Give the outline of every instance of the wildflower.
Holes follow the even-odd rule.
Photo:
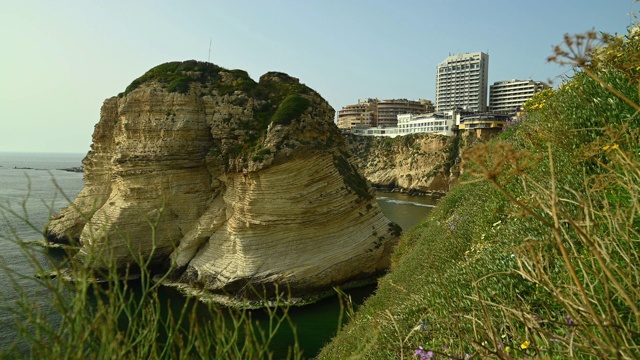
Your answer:
[[[523,350],[528,348],[530,344],[531,343],[528,340],[524,341],[520,346],[522,350],[523,348]]]
[[[515,254],[511,254],[510,256],[504,259],[503,260],[504,264],[505,263],[515,258]]]
[[[574,325],[574,321],[568,316],[564,316],[564,318],[568,325]]]
[[[418,346],[420,347],[414,351],[414,356],[418,356],[420,359],[421,360],[429,360],[434,358],[434,354],[433,351],[425,351],[423,347],[422,346]]]
[[[618,144],[614,144],[612,145],[605,145],[602,149],[602,150],[607,151],[611,150],[615,150],[619,148]]]

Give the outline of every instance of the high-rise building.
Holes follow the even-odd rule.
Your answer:
[[[532,97],[536,93],[550,87],[542,81],[526,80],[513,80],[499,81],[490,86],[489,110],[493,112],[509,114],[515,114],[523,103]]]
[[[481,52],[473,53],[462,53],[448,57],[437,66],[436,91],[436,111],[441,111],[457,109],[462,109],[473,111],[483,112],[487,110],[488,72],[489,55]]]
[[[338,111],[337,122],[338,127],[342,129],[350,129],[363,126],[368,127],[382,126],[393,127],[397,125],[397,115],[402,114],[421,114],[434,111],[432,101],[421,99],[417,101],[413,100],[401,99],[382,100],[367,98],[369,99],[360,99],[357,104],[344,106],[341,110]]]

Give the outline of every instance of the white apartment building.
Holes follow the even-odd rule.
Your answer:
[[[392,137],[421,133],[431,133],[449,136],[453,136],[455,127],[460,121],[460,112],[452,110],[439,113],[421,114],[401,114],[397,115],[397,127],[387,127],[383,126],[373,127],[357,127],[352,129],[351,133],[355,135],[364,136]]]
[[[411,114],[404,114],[398,115],[398,135],[403,135],[419,133],[434,133],[452,137],[454,134],[453,130],[457,119],[456,112],[452,111],[447,111],[442,113],[422,114],[417,115]]]
[[[476,111],[483,112],[487,110],[488,70],[489,58],[488,54],[481,52],[473,53],[462,53],[448,57],[437,66],[436,91],[436,105],[435,107],[437,112],[459,108],[471,111]]]
[[[515,114],[522,105],[536,93],[550,87],[544,82],[529,80],[519,80],[513,79],[511,80],[499,81],[490,86],[490,98],[489,107],[491,112],[509,114]]]
[[[364,136],[390,137],[393,138],[399,135],[397,127],[388,127],[381,126],[377,127],[357,127],[350,130],[353,135]]]

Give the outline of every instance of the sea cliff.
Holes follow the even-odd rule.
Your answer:
[[[497,135],[495,131],[485,131],[484,132],[468,131],[457,133],[453,136],[447,136],[426,133],[401,136],[393,138],[347,135],[349,146],[358,159],[357,162],[365,177],[377,188],[389,191],[399,191],[419,195],[428,195],[438,198],[447,193],[452,185],[456,183],[463,170],[462,161],[462,154],[476,143],[485,141]]]
[[[83,161],[85,186],[73,203],[51,219],[47,229],[48,240],[55,243],[78,242],[79,248],[76,258],[99,269],[125,269],[142,259],[157,269],[170,269],[172,284],[204,296],[208,294],[239,300],[254,298],[253,290],[287,289],[296,298],[312,297],[335,286],[373,279],[388,268],[392,249],[401,231],[380,212],[372,189],[355,164],[356,160],[333,121],[334,111],[320,95],[294,78],[282,73],[266,73],[256,83],[242,70],[228,70],[209,63],[188,61],[160,64],[132,82],[123,93],[105,100],[94,132],[91,150]]]

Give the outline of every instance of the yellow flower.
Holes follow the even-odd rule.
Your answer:
[[[529,347],[530,343],[528,340],[526,341],[525,341],[520,345],[521,349],[527,349]]]
[[[602,150],[607,151],[611,150],[615,150],[619,148],[618,144],[614,144],[612,145],[607,145],[602,148]]]

